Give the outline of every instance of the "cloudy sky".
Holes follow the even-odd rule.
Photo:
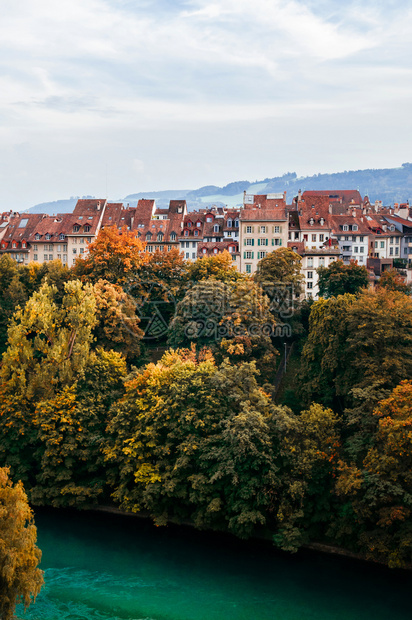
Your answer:
[[[244,179],[255,180],[295,171],[300,175],[372,167],[395,167],[411,160],[412,88],[412,0],[345,0],[52,0],[1,0],[0,36],[0,210],[29,207],[35,203],[86,194],[119,198],[131,192],[198,187]]]

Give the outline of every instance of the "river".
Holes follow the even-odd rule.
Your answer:
[[[412,574],[402,571],[391,571],[386,568],[346,559],[308,552],[291,555],[280,552],[266,544],[240,541],[231,537],[176,527],[158,528],[139,518],[108,514],[49,510],[36,512],[39,545],[43,552],[42,562],[46,584],[34,605],[23,615],[20,607],[18,615],[26,620],[363,620],[409,620],[412,616],[411,606]]]

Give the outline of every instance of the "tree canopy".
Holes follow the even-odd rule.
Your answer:
[[[368,286],[368,273],[366,267],[359,265],[353,261],[346,265],[340,260],[335,260],[327,267],[321,267],[317,269],[318,274],[319,296],[329,298],[333,296],[348,294],[355,294]]]

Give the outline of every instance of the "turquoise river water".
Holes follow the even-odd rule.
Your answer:
[[[43,552],[42,567],[45,571],[46,584],[34,605],[23,615],[21,607],[18,616],[27,620],[364,620],[411,620],[412,574],[345,559],[307,552],[292,555],[281,553],[267,544],[239,541],[234,538],[175,527],[156,528],[150,523],[139,518],[99,513],[36,511],[39,545]]]

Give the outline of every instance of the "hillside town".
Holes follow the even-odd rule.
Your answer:
[[[69,268],[87,254],[89,245],[103,228],[108,227],[131,231],[144,243],[147,252],[167,252],[174,248],[179,249],[185,259],[192,261],[228,251],[239,271],[248,274],[255,274],[260,260],[270,252],[286,246],[301,256],[305,298],[315,298],[319,296],[317,268],[326,267],[339,258],[347,265],[351,260],[367,268],[371,284],[377,281],[385,270],[395,267],[408,284],[412,281],[412,209],[408,203],[385,206],[379,200],[372,204],[366,195],[363,199],[357,190],[327,191],[300,191],[288,205],[286,193],[255,195],[244,193],[242,205],[237,208],[214,206],[189,212],[185,200],[170,200],[168,209],[158,208],[154,199],[140,199],[135,207],[100,199],[79,199],[72,213],[54,215],[8,212],[0,213],[0,255],[7,254],[18,263],[26,265],[32,262],[43,263],[58,259]]]

